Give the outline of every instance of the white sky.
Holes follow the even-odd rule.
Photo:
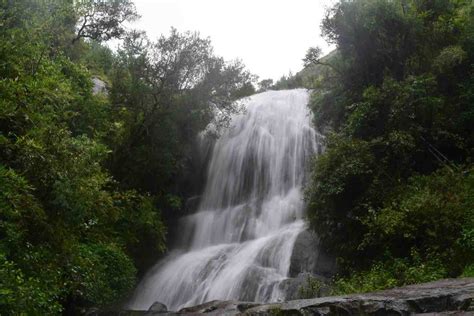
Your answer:
[[[241,59],[250,71],[255,74],[261,79],[271,78],[276,80],[290,71],[294,73],[302,69],[302,59],[310,46],[320,46],[326,54],[331,50],[320,34],[320,24],[326,9],[335,0],[178,0],[134,0],[138,13],[142,16],[140,20],[133,23],[133,27],[147,32],[150,39],[154,40],[162,34],[168,34],[171,27],[177,28],[179,32],[190,31],[198,31],[202,37],[210,37],[216,54],[223,57],[227,60]]]

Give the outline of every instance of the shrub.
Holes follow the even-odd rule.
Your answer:
[[[306,284],[302,285],[298,290],[298,294],[299,298],[303,299],[307,299],[321,296],[321,291],[324,284],[323,282],[316,278],[311,276],[307,276]]]
[[[76,247],[72,261],[69,265],[68,271],[71,275],[69,285],[75,301],[81,302],[80,306],[103,305],[117,301],[130,291],[135,283],[136,270],[130,258],[126,256],[121,249],[113,245],[91,244],[81,244]]]
[[[62,293],[58,287],[51,286],[51,280],[45,280],[35,277],[28,277],[16,266],[14,262],[9,261],[5,258],[4,254],[0,254],[0,315],[58,315],[62,312],[62,307],[59,301]]]
[[[439,260],[435,259],[429,260],[422,260],[415,250],[410,259],[390,259],[386,261],[374,263],[368,271],[356,272],[349,277],[336,279],[334,283],[333,294],[337,295],[342,294],[371,292],[405,285],[433,281],[441,278],[446,277],[446,270]]]
[[[474,192],[474,176],[469,173],[465,173],[445,168],[427,176],[415,176],[409,179],[408,184],[400,187],[398,191],[385,205],[381,210],[372,212],[366,219],[365,223],[368,229],[361,247],[366,248],[382,249],[396,256],[405,257],[410,255],[408,251],[416,247],[424,257],[436,254],[445,265],[449,275],[456,276],[460,274],[463,268],[473,257],[473,251],[467,246],[472,242],[469,237],[474,229],[472,223],[469,219],[472,213],[472,192]]]

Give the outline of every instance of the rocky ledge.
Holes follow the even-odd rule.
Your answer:
[[[280,303],[260,304],[249,302],[227,301],[213,301],[200,305],[183,309],[178,312],[154,311],[128,311],[99,313],[102,315],[121,315],[125,316],[154,315],[414,315],[418,314],[431,315],[474,315],[474,278],[463,278],[461,279],[448,279],[427,283],[419,284],[370,293],[341,296],[325,297],[310,299],[289,301]]]

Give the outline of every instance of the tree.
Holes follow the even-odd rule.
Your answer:
[[[125,30],[124,23],[136,20],[139,16],[136,11],[135,6],[130,0],[120,0],[102,1],[90,0],[88,1],[77,1],[74,9],[78,18],[76,35],[72,41],[73,43],[82,38],[87,38],[99,41],[107,41],[113,38],[118,38],[125,34]]]
[[[310,222],[325,244],[338,255],[342,274],[357,270],[353,283],[366,277],[386,285],[391,283],[377,278],[394,278],[393,271],[381,274],[380,267],[392,270],[391,262],[402,262],[402,266],[413,265],[410,269],[420,269],[420,259],[428,266],[435,262],[435,275],[457,276],[472,262],[473,254],[468,245],[459,243],[464,232],[469,231],[470,213],[465,203],[472,191],[471,179],[474,136],[470,127],[474,122],[472,107],[472,60],[472,3],[463,1],[380,1],[357,0],[338,2],[328,13],[322,24],[323,34],[337,46],[337,52],[331,60],[337,67],[320,79],[310,101],[317,127],[327,133],[326,151],[315,159],[311,181],[307,186],[308,215]],[[306,57],[307,64],[321,64],[319,49],[310,49]],[[413,253],[420,257],[415,260]]]
[[[309,48],[303,60],[304,64],[304,67],[317,66],[319,66],[317,65],[329,67],[334,71],[340,75],[340,70],[336,67],[330,63],[325,61],[321,58],[322,50],[318,47],[312,47],[310,48]]]
[[[76,34],[72,41],[73,43],[82,38],[88,38],[97,41],[106,41],[114,38],[118,38],[124,35],[126,30],[123,23],[133,21],[139,18],[134,4],[129,0],[123,0],[101,1],[91,0],[89,1],[77,1],[74,8],[77,19],[77,29]]]
[[[0,54],[3,63],[0,67],[0,88],[2,95],[0,102],[0,209],[0,314],[32,314],[36,315],[77,314],[84,308],[113,303],[123,298],[135,284],[138,269],[144,269],[144,262],[136,250],[146,248],[156,253],[164,251],[165,228],[153,197],[133,189],[123,190],[104,166],[112,145],[119,139],[120,124],[108,98],[92,95],[91,74],[85,66],[95,65],[95,69],[108,69],[113,54],[105,53],[105,58],[94,58],[98,55],[91,52],[93,45],[69,45],[74,24],[70,3],[50,4],[25,1],[7,1],[1,3]]]
[[[266,79],[259,81],[258,85],[259,87],[259,92],[263,92],[268,90],[272,87],[273,83],[273,79]]]
[[[241,91],[250,84],[253,78],[245,69],[241,62],[227,62],[213,54],[209,39],[200,38],[197,33],[180,33],[173,28],[169,36],[163,36],[154,43],[149,42],[147,38],[140,34],[133,34],[125,40],[124,45],[119,52],[119,63],[112,77],[112,102],[118,107],[123,107],[127,110],[123,114],[128,126],[124,140],[114,151],[111,166],[114,175],[133,187],[137,187],[154,194],[168,190],[170,184],[182,169],[196,133],[202,130],[212,121],[218,126],[225,126],[231,115],[238,110],[234,101],[242,96]]]

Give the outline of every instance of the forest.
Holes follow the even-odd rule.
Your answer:
[[[335,292],[361,292],[449,277],[474,276],[474,212],[474,179],[472,162],[474,151],[474,7],[472,1],[341,1],[330,10],[322,24],[322,33],[337,46],[337,52],[327,60],[319,59],[317,47],[308,51],[305,60],[307,64],[326,67],[327,72],[311,82],[315,89],[311,103],[316,127],[327,134],[326,151],[314,163],[311,184],[307,187],[308,215],[311,225],[338,257],[342,277],[336,280]]]
[[[167,231],[181,211],[184,186],[180,184],[180,178],[191,166],[187,160],[196,134],[212,120],[217,109],[222,113],[216,125],[222,125],[235,108],[232,101],[253,92],[252,77],[240,62],[227,62],[213,54],[210,42],[194,33],[180,33],[176,30],[152,42],[143,33],[132,31],[126,33],[122,22],[137,19],[136,7],[129,1],[103,2],[81,2],[78,6],[67,2],[3,1],[0,8],[0,76],[0,237],[0,315],[33,315],[74,314],[89,306],[102,306],[119,301],[133,288],[139,275],[165,250]],[[99,78],[108,84],[108,93],[93,94],[91,77]],[[99,42],[121,36],[124,43],[115,53]]]
[[[202,173],[194,158],[196,135],[212,123],[217,132],[227,126],[231,116],[241,110],[235,101],[256,93],[256,77],[239,61],[227,61],[213,52],[212,42],[196,33],[173,30],[153,41],[143,32],[125,27],[139,17],[132,1],[5,1],[0,2],[0,315],[77,315],[92,307],[105,307],[120,303],[130,295],[140,277],[170,246],[178,218],[187,212],[185,199],[199,192]],[[469,0],[340,0],[327,12],[320,29],[325,38],[337,48],[326,57],[317,46],[301,53],[306,67],[297,74],[283,77],[277,82],[261,81],[260,90],[303,88],[312,89],[310,104],[315,127],[326,136],[325,151],[314,159],[305,191],[307,221],[326,247],[337,256],[339,272],[332,282],[333,294],[364,292],[451,277],[474,276],[474,3]],[[106,91],[94,91],[93,79],[105,83]],[[106,42],[114,39],[122,41],[115,51]]]

